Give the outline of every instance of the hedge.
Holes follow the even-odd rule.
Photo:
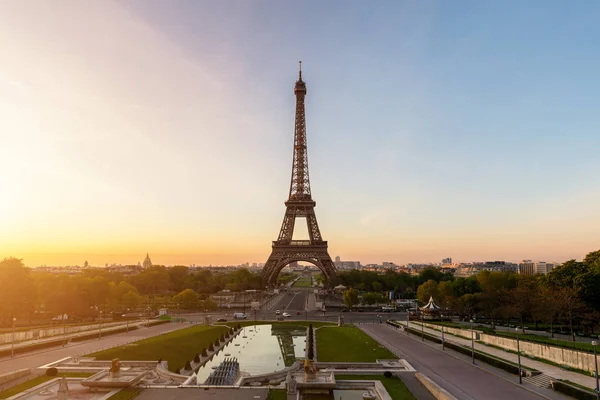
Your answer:
[[[554,381],[554,379],[551,383],[553,390],[564,394],[570,397],[580,400],[597,400],[597,395],[593,392],[585,390],[561,381]]]

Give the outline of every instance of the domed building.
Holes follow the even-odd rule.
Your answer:
[[[142,265],[144,269],[150,268],[152,265],[152,263],[149,257],[149,256],[148,252],[144,260]]]

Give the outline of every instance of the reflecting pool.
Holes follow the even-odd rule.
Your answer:
[[[301,325],[276,324],[247,326],[225,347],[202,367],[197,371],[198,382],[204,382],[213,370],[226,358],[237,358],[241,372],[256,375],[277,371],[291,365],[297,360],[304,358],[305,350],[306,328]]]

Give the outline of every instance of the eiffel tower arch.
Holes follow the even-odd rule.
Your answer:
[[[286,210],[278,239],[272,243],[272,251],[262,271],[262,278],[265,285],[271,287],[275,286],[280,270],[293,261],[305,261],[313,264],[320,269],[328,280],[338,273],[328,252],[327,242],[322,239],[314,209],[317,203],[312,199],[310,186],[308,165],[305,114],[304,100],[306,95],[306,85],[302,78],[302,72],[300,67],[299,80],[295,82],[294,92],[296,99],[296,105],[294,143],[293,161],[289,195],[288,199],[285,203]],[[307,224],[309,240],[293,240],[294,228],[297,218],[304,218]]]

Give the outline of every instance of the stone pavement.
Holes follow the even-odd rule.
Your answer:
[[[136,400],[216,400],[263,400],[267,398],[268,393],[268,389],[256,389],[252,388],[238,389],[224,389],[182,388],[173,388],[169,389],[145,389],[136,398]]]
[[[562,400],[569,398],[547,389],[541,389],[529,384],[519,385],[514,377],[504,371],[495,371],[479,365],[473,365],[469,358],[457,356],[450,351],[442,352],[439,346],[429,344],[432,342],[423,342],[414,335],[407,336],[404,332],[395,329],[385,324],[361,324],[360,328],[390,350],[398,357],[406,359],[413,367],[459,399],[470,400],[504,400],[508,399],[529,400],[539,400],[543,399]]]
[[[44,343],[55,343],[57,347],[62,343],[63,345],[69,342],[73,338],[84,335],[89,335],[95,332],[100,338],[101,336],[100,331],[104,336],[114,331],[129,327],[131,330],[135,330],[136,326],[140,328],[146,326],[146,322],[137,321],[139,322],[131,322],[128,324],[114,325],[109,327],[103,328],[99,325],[99,329],[90,330],[62,335],[52,336],[40,339],[28,340],[14,343],[14,349],[18,349],[25,348]],[[0,345],[0,351],[10,351],[13,346],[13,344],[11,343]]]
[[[537,370],[553,378],[558,379],[568,380],[591,389],[595,389],[595,378],[571,371],[568,371],[559,367],[521,356],[521,363],[525,368]],[[479,343],[475,342],[475,349],[497,357],[506,360],[510,361],[516,364],[518,361],[518,355],[512,353]],[[468,339],[462,338],[448,334],[446,331],[444,335],[445,341],[455,343],[463,346],[470,347],[472,342]],[[441,338],[441,331],[439,331],[425,327],[424,332]],[[412,328],[420,330],[422,326],[417,322],[411,320],[410,325]],[[406,327],[406,321],[395,321],[400,324]]]

